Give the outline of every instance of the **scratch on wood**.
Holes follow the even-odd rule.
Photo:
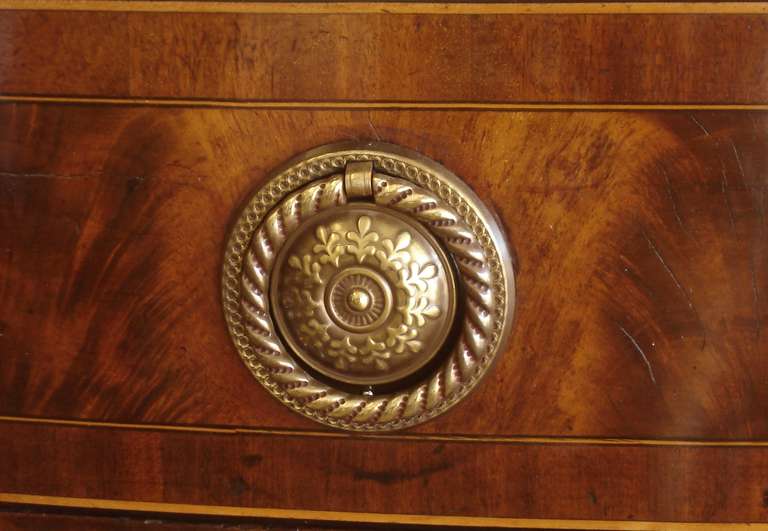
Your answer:
[[[377,140],[380,141],[382,140],[372,121],[371,117],[371,113],[372,112],[368,111],[367,116],[369,125]]]
[[[732,148],[743,180],[745,177],[743,166],[737,149],[732,139],[729,139]]]
[[[735,229],[735,221],[733,212],[728,193],[729,181],[728,183],[727,172],[723,163],[721,170],[721,188],[724,198],[725,203],[728,213],[729,217],[729,221],[732,229]]]
[[[661,170],[665,179],[667,192],[673,209],[673,213],[676,220],[682,231],[689,236],[692,236],[687,230],[685,226],[679,213],[677,202],[673,193],[671,181],[667,172],[665,168],[662,165]]]
[[[620,326],[621,332],[627,337],[634,347],[636,351],[640,354],[647,368],[649,376],[653,384],[656,385],[656,381],[654,373],[650,362],[647,357],[645,353],[639,344],[635,339],[624,327]]]
[[[658,248],[645,231],[643,231],[643,235],[647,242],[649,247],[655,255],[678,289],[682,294],[688,306],[693,313],[702,331],[703,340],[701,348],[703,349],[706,345],[706,331],[699,314],[688,292],[684,288],[674,273],[661,254]]]
[[[754,255],[751,261],[750,259],[751,278],[753,297],[753,307],[755,323],[755,339],[759,341],[761,330],[760,299],[759,290],[757,283]]]
[[[674,282],[677,288],[682,292],[688,303],[689,307],[693,308],[693,305],[687,293],[678,279],[666,262],[655,244],[644,231],[643,234],[650,248]]]
[[[689,114],[689,116],[694,123],[704,132],[706,136],[710,136],[710,133],[703,125],[693,114]]]
[[[752,127],[752,134],[753,138],[755,141],[759,141],[760,133],[758,129],[758,127],[753,115],[752,114],[748,114]]]
[[[760,189],[759,198],[755,197],[758,206],[760,217],[760,235],[763,236],[766,228],[766,214],[765,210],[766,204],[766,197],[768,190],[768,172],[764,172],[762,182],[754,183],[758,186],[752,190],[755,192]]]

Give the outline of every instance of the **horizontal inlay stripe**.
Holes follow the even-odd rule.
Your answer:
[[[605,520],[581,520],[473,517],[454,516],[323,511],[187,504],[149,502],[33,495],[18,493],[0,493],[0,503],[73,508],[159,513],[235,517],[245,517],[363,523],[420,525],[433,526],[506,527],[537,529],[546,529],[631,530],[671,530],[676,531],[711,530],[768,530],[768,524],[728,523],[699,523]]]
[[[592,103],[504,103],[482,102],[374,102],[352,101],[271,101],[196,99],[101,97],[73,96],[69,97],[49,96],[0,95],[0,103],[76,104],[81,105],[103,105],[213,108],[299,110],[311,110],[336,109],[343,110],[366,109],[417,110],[514,111],[680,111],[703,110],[740,111],[768,111],[768,103],[764,104],[614,104]]]
[[[768,447],[768,441],[722,440],[687,440],[604,438],[520,436],[514,437],[417,434],[394,433],[390,434],[379,434],[351,433],[339,431],[311,431],[240,427],[215,427],[211,426],[129,423],[8,416],[0,416],[0,422],[12,422],[79,427],[116,429],[138,429],[143,430],[225,434],[236,435],[241,434],[349,439],[371,439],[401,441],[416,441],[478,443],[595,445],[606,446],[667,446],[700,447]]]
[[[424,14],[454,14],[461,15],[484,14],[715,14],[768,14],[768,2],[644,2],[606,3],[593,2],[533,3],[452,3],[364,2],[284,2],[171,1],[79,0],[0,0],[0,9],[11,10],[103,11],[135,12],[244,13],[265,13],[326,14],[351,13]]]

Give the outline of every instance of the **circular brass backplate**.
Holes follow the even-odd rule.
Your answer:
[[[303,222],[283,246],[275,262],[270,289],[270,302],[276,324],[289,348],[317,371],[331,378],[353,385],[373,385],[395,382],[417,371],[438,354],[452,328],[456,311],[456,283],[448,256],[426,227],[398,211],[374,204],[357,202],[323,211]]]
[[[514,307],[514,271],[507,242],[494,216],[462,181],[434,161],[400,147],[378,143],[348,143],[325,146],[303,154],[278,171],[251,198],[232,230],[225,253],[222,288],[225,317],[237,350],[256,378],[284,404],[321,423],[350,430],[369,431],[395,430],[423,422],[450,408],[468,393],[489,369],[510,332]]]

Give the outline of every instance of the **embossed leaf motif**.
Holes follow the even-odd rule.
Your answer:
[[[318,255],[320,263],[326,264],[330,263],[339,268],[339,259],[345,252],[344,246],[340,244],[341,236],[335,232],[329,232],[325,226],[319,226],[316,231],[316,237],[321,242],[313,246],[313,252]]]
[[[371,220],[369,216],[361,216],[357,222],[358,232],[349,231],[346,236],[347,240],[354,243],[347,245],[346,250],[351,254],[355,255],[358,263],[362,263],[367,256],[372,256],[376,253],[376,248],[373,244],[379,240],[379,235],[375,232],[370,232]]]
[[[331,338],[327,330],[329,326],[322,324],[313,318],[308,321],[307,323],[300,326],[299,331],[317,348],[322,348],[325,343],[331,340]]]
[[[386,346],[384,342],[375,340],[369,336],[366,341],[365,345],[362,349],[364,354],[373,353],[379,353],[378,356],[384,359],[388,359],[390,356],[388,352],[386,352]]]
[[[390,348],[397,354],[401,354],[405,351],[406,347],[411,351],[416,352],[421,349],[422,343],[414,339],[418,334],[417,330],[402,324],[398,327],[392,327],[388,329],[387,334],[386,345]]]
[[[419,292],[423,293],[427,291],[428,287],[427,281],[436,277],[438,271],[436,266],[430,262],[421,267],[417,262],[411,262],[409,269],[401,269],[399,272],[399,277],[403,286],[411,296]]]
[[[292,319],[298,319],[309,318],[313,316],[316,310],[322,302],[314,300],[310,291],[305,289],[300,290],[298,287],[292,287],[286,296],[286,307],[293,309],[288,311],[288,317]]]
[[[405,250],[410,246],[412,238],[409,232],[403,232],[399,234],[394,242],[390,239],[383,239],[380,246],[384,249],[376,251],[376,256],[379,261],[380,265],[383,269],[390,269],[399,270],[406,266],[411,261],[411,254]]]
[[[354,363],[357,361],[358,347],[351,343],[349,335],[342,340],[332,339],[330,342],[330,348],[328,348],[326,352],[330,357],[335,358],[334,364],[337,369],[347,369],[349,362]]]
[[[378,370],[386,370],[390,367],[388,361],[391,357],[391,353],[387,349],[385,342],[377,341],[370,337],[368,337],[364,345],[360,350],[362,357],[360,360],[364,365],[369,365],[373,364]]]
[[[425,317],[433,318],[439,316],[441,312],[437,306],[430,304],[427,297],[422,296],[418,297],[413,297],[409,299],[407,306],[398,308],[403,317],[404,323],[409,326],[415,325],[419,327],[423,326],[426,321]]]
[[[426,319],[438,317],[442,312],[428,297],[429,281],[439,275],[438,267],[433,263],[419,262],[409,250],[413,242],[413,235],[407,231],[400,232],[395,238],[381,238],[378,232],[372,229],[372,219],[367,216],[359,216],[356,221],[356,230],[335,232],[330,226],[319,226],[315,231],[315,239],[311,255],[289,257],[288,265],[304,277],[304,289],[287,298],[288,305],[294,308],[291,313],[295,318],[310,318],[308,323],[299,326],[303,341],[328,358],[337,369],[345,370],[356,365],[372,367],[382,371],[388,370],[392,364],[412,353],[421,351],[423,344],[418,338],[420,328],[426,324]],[[408,295],[397,310],[402,317],[398,323],[392,323],[385,331],[364,337],[338,336],[325,325],[321,325],[315,318],[311,318],[323,303],[322,299],[314,300],[312,294],[317,285],[324,285],[323,273],[327,271],[326,266],[340,268],[342,259],[345,254],[353,255],[357,263],[363,264],[368,256],[375,257],[381,270],[391,273],[397,287]]]
[[[349,335],[342,340],[334,340],[330,341],[331,349],[337,349],[343,352],[347,352],[351,354],[355,354],[359,351],[357,347],[351,343]]]
[[[305,315],[309,316],[313,315],[316,308],[320,307],[322,304],[322,302],[313,298],[312,294],[309,290],[303,289],[305,290],[301,290],[301,294],[307,304],[302,305],[305,309]]]
[[[313,261],[310,255],[304,255],[302,259],[299,259],[296,255],[289,257],[288,264],[290,266],[301,272],[309,278],[313,282],[317,284],[324,284],[320,276],[321,267],[319,263]]]

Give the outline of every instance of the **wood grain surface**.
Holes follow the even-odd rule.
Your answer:
[[[4,353],[0,382],[0,415],[148,423],[312,430],[322,429],[279,404],[254,381],[232,347],[220,309],[220,270],[226,230],[250,192],[283,160],[316,145],[336,140],[375,138],[398,143],[435,158],[467,180],[501,218],[518,257],[517,312],[511,344],[480,389],[448,414],[413,431],[426,434],[728,440],[760,440],[768,436],[768,361],[765,330],[768,307],[768,254],[765,216],[768,115],[757,112],[644,113],[384,111],[271,111],[17,104],[0,106],[0,173],[0,350]]]
[[[211,531],[229,529],[240,531],[253,530],[295,531],[299,529],[303,531],[320,530],[351,529],[347,527],[332,526],[322,527],[304,522],[282,522],[268,521],[263,523],[228,521],[223,522],[219,521],[185,521],[152,515],[135,516],[117,515],[97,515],[89,514],[23,511],[13,510],[0,511],[0,528],[6,531],[81,531],[85,530],[92,531]]]
[[[768,113],[758,110],[768,104],[768,4],[658,4],[653,13],[637,14],[643,4],[556,7],[564,12],[518,12],[506,4],[285,4],[193,2],[147,4],[114,2],[73,11],[60,1],[37,11],[12,0],[0,0],[0,508],[1,529],[134,529],[153,506],[158,512],[291,518],[300,511],[325,511],[318,519],[386,522],[491,525],[461,518],[501,518],[499,525],[652,529],[682,523],[768,523]],[[513,245],[517,269],[517,310],[511,342],[479,389],[447,414],[407,432],[367,437],[328,430],[287,410],[258,385],[241,362],[228,337],[220,303],[221,260],[227,231],[248,197],[279,164],[304,150],[329,142],[352,139],[389,141],[424,153],[460,175],[499,216]],[[168,515],[160,517],[162,529],[205,529],[210,524]],[[51,514],[39,504],[109,509],[119,513]],[[665,111],[611,111],[607,105],[662,106]],[[732,106],[728,111],[694,110],[690,106]]]
[[[373,531],[392,528],[392,526],[369,525],[364,523],[348,524],[336,522],[311,522],[304,520],[284,520],[253,518],[236,518],[174,515],[145,513],[120,513],[109,511],[62,510],[55,508],[44,509],[18,506],[0,508],[0,529],[7,531],[189,531],[218,531],[224,530],[247,531],[265,530],[278,531],[345,531],[362,530]]]
[[[433,524],[378,524],[366,522],[342,522],[295,519],[192,515],[152,513],[137,511],[126,512],[50,507],[27,506],[10,504],[0,507],[0,528],[4,531],[186,531],[219,531],[223,530],[244,531],[360,531],[409,530],[431,531],[437,527]],[[439,530],[456,531],[466,527],[458,525],[439,525]],[[752,531],[732,524],[724,531]],[[502,527],[484,526],[483,529],[502,529]]]
[[[756,14],[545,15],[360,13],[332,14],[145,13],[21,11],[0,11],[0,94],[19,94],[280,101],[434,101],[675,103],[768,103],[768,59],[763,50],[768,39],[768,16]]]
[[[0,492],[27,493],[100,499],[191,504],[225,507],[261,508],[455,516],[643,521],[738,522],[767,522],[768,452],[759,448],[701,448],[683,447],[498,444],[463,442],[400,442],[343,438],[200,434],[47,426],[7,423],[0,432],[0,464],[6,472],[0,476]]]

